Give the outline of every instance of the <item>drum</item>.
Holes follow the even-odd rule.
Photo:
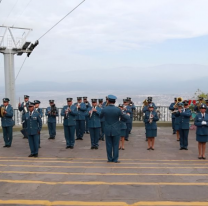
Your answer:
[[[0,107],[0,117],[4,117],[5,107],[1,106]]]

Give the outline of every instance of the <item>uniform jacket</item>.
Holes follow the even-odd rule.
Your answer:
[[[144,106],[143,110],[142,111],[144,114],[146,111],[150,111],[148,109],[148,106]],[[154,110],[155,112],[157,108],[155,104],[153,102],[150,104],[153,104]]]
[[[14,122],[12,118],[13,116],[13,109],[11,105],[9,103],[6,109],[6,113],[7,112],[4,117],[1,118],[1,121],[2,127],[7,127],[14,126]],[[2,104],[1,106],[3,106]]]
[[[28,101],[27,103],[23,102],[22,103],[20,107],[18,107],[19,111],[21,112],[22,111],[24,115],[28,110],[29,112],[28,107],[30,102]],[[26,106],[27,107],[24,107],[24,103]]]
[[[120,128],[121,130],[126,129],[127,129],[127,125],[126,124],[129,119],[130,121],[130,116],[126,114],[125,110],[123,113],[124,113],[124,117],[123,115],[120,119]]]
[[[27,131],[28,135],[35,135],[39,133],[37,132],[40,132],[42,128],[42,121],[39,113],[35,111],[34,111],[30,117],[30,112],[27,112],[25,115],[23,121],[24,119],[27,123]]]
[[[100,122],[104,122],[105,121],[105,117],[101,117],[103,118],[100,118]],[[101,110],[104,108],[103,103],[100,107]]]
[[[35,108],[35,111],[39,113],[41,118],[43,117],[43,112],[41,108]]]
[[[145,124],[145,128],[148,129],[157,129],[157,124],[156,123],[159,119],[157,114],[158,113],[154,111],[152,112],[153,118],[153,119],[152,123],[149,123],[150,111],[146,111],[145,114],[144,120]]]
[[[208,114],[208,108],[206,109],[206,114]],[[207,106],[208,107],[208,106]]]
[[[88,118],[88,110],[91,106],[91,105],[88,101],[87,103],[83,102],[86,106],[86,115]]]
[[[92,117],[89,113],[90,110],[91,112],[92,108],[93,107],[89,107],[88,110],[88,114],[89,120],[88,124],[89,128],[96,128],[101,127],[100,120],[101,108],[97,106],[96,109],[97,111],[92,113]]]
[[[48,116],[48,122],[51,123],[52,123],[56,122],[56,118],[59,114],[58,115],[58,110],[56,107],[56,115],[51,115],[49,112],[51,111],[51,107],[47,107],[46,110],[45,115]]]
[[[195,118],[195,123],[194,121],[195,126],[197,126],[196,134],[199,135],[208,135],[208,114],[205,113],[205,117],[203,118],[202,119],[202,115],[200,112]],[[202,121],[206,121],[207,124],[206,125],[202,125]]]
[[[134,104],[130,105],[128,105],[129,110],[131,110],[130,118],[132,119],[133,117],[133,111],[137,109],[136,108]]]
[[[179,117],[182,117],[178,120],[180,120],[179,124],[180,124],[179,128],[182,129],[189,129],[189,124],[190,118],[192,114],[190,109],[187,108],[187,109],[182,110],[181,114],[180,112],[178,112],[174,115],[177,117],[181,116]]]
[[[172,112],[176,109],[174,107],[175,103],[171,103],[170,107],[169,105],[169,110],[173,111]],[[172,113],[172,118],[175,119],[175,113]]]
[[[65,117],[64,118],[63,125],[66,126],[75,126],[76,124],[76,117],[78,114],[78,113],[77,109],[75,105],[71,105],[70,110],[71,108],[71,112],[68,112],[66,115],[65,111],[69,109],[68,108],[69,106],[67,105],[65,106],[64,106],[61,112],[61,116]]]
[[[175,116],[175,125],[179,125],[180,128],[181,117],[180,114],[179,116]]]
[[[80,108],[76,110],[78,110],[78,115],[76,116],[76,120],[85,120],[86,112],[87,109],[85,103],[82,102],[80,105]],[[77,105],[78,103],[73,104],[77,107]]]
[[[124,110],[124,113],[127,114],[127,113],[131,115],[127,117],[129,117],[126,122],[126,123],[130,123],[133,121],[131,120],[133,117],[133,111],[131,106],[129,105],[126,106],[126,110]],[[124,106],[124,105],[123,104],[123,106]]]
[[[119,119],[122,118],[126,119],[126,115],[124,114],[123,113],[120,108],[113,106],[115,105],[110,104],[110,105],[104,108],[101,112],[101,119],[104,115],[105,119],[105,135],[108,136],[116,136],[120,135],[120,123]]]
[[[200,111],[197,105],[194,106],[194,110],[196,113],[200,113]]]

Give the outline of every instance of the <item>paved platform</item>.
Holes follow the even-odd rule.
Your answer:
[[[148,151],[143,127],[134,127],[129,142],[125,142],[125,150],[120,152],[121,164],[107,163],[106,157],[105,142],[101,141],[99,150],[90,150],[90,139],[89,135],[85,135],[83,141],[76,141],[75,149],[65,149],[65,143],[63,130],[58,130],[56,140],[48,140],[48,134],[45,129],[41,135],[41,148],[39,154],[39,158],[27,158],[30,153],[27,139],[22,139],[20,132],[14,132],[14,140],[11,148],[2,148],[3,144],[2,132],[0,135],[0,205],[85,205],[106,206],[113,205],[121,206],[160,205],[208,205],[208,160],[197,160],[197,143],[195,140],[195,131],[190,131],[189,140],[189,151],[179,151],[179,144],[176,140],[176,136],[172,135],[172,131],[170,127],[158,128],[158,137],[156,138],[155,151]]]

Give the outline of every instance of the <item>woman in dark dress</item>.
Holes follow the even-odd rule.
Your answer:
[[[196,139],[198,142],[198,150],[199,154],[198,159],[206,159],[205,154],[206,147],[206,143],[208,140],[208,114],[206,114],[207,105],[203,104],[200,106],[200,111],[195,118],[195,122],[194,123],[196,127],[197,125],[196,135]]]
[[[146,133],[146,137],[148,140],[148,149],[146,150],[154,150],[155,137],[157,136],[157,125],[156,123],[159,119],[157,115],[157,112],[154,111],[154,106],[153,104],[149,104],[148,109],[149,110],[145,112],[145,118],[144,118]]]

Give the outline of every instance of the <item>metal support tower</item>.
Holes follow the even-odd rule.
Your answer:
[[[32,30],[33,29],[26,28],[12,27],[4,26],[0,26],[4,29],[4,33],[3,36],[0,36],[0,51],[4,56],[4,63],[5,83],[5,97],[9,98],[10,100],[10,104],[15,108],[17,108],[16,102],[15,89],[15,80],[14,61],[14,55],[16,54],[20,56],[24,53],[31,53],[30,47],[33,45],[34,46],[31,42],[26,42],[26,39],[29,34]],[[21,38],[20,38],[16,40],[15,39],[13,31],[16,30],[23,30],[24,32]],[[5,45],[6,40],[6,36],[8,33],[11,38],[11,41],[6,43]]]

